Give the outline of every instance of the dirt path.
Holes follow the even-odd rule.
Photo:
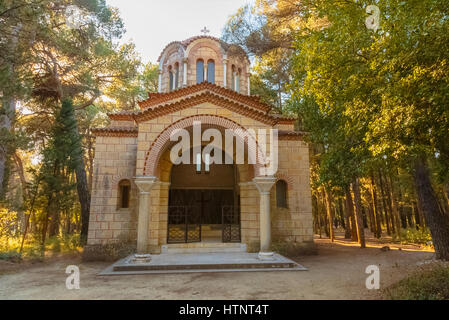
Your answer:
[[[3,265],[3,275],[0,268],[0,299],[375,299],[380,297],[378,291],[365,289],[365,270],[368,265],[378,265],[380,270],[381,289],[397,281],[416,269],[417,265],[430,259],[434,256],[433,252],[419,250],[411,246],[391,246],[393,250],[385,251],[379,249],[386,244],[369,242],[369,247],[365,249],[358,248],[355,243],[348,242],[339,238],[334,244],[325,239],[317,239],[318,255],[295,258],[310,271],[210,273],[176,274],[102,277],[95,275],[109,265],[105,263],[82,263],[79,258],[61,258],[28,266]],[[67,290],[65,284],[66,277],[65,270],[67,265],[78,265],[81,273],[80,290]]]

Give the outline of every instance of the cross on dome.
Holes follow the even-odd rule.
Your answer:
[[[208,35],[206,34],[210,32],[210,30],[208,30],[206,26],[199,32],[201,32],[205,35]]]

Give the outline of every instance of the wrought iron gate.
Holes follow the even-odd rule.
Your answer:
[[[222,206],[222,238],[223,242],[240,242],[241,240],[240,211],[238,207],[230,206]]]
[[[201,242],[201,209],[196,206],[168,206],[168,224],[167,243],[178,243]]]

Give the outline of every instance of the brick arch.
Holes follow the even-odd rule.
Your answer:
[[[168,54],[172,52],[172,49],[176,49],[180,54],[181,55],[180,60],[181,62],[182,58],[185,54],[185,50],[181,43],[176,41],[167,45],[167,46],[162,52],[160,57],[159,58],[159,70],[162,71],[164,65]]]
[[[293,186],[294,183],[292,178],[283,173],[279,173],[279,172],[275,174],[276,182],[279,182],[277,181],[282,180],[286,182],[287,184],[287,189],[290,190],[294,187]]]
[[[176,129],[185,129],[193,126],[194,121],[200,121],[202,125],[205,125],[219,127],[226,129],[230,129],[234,130],[239,129],[245,131],[246,129],[237,123],[231,120],[221,116],[204,114],[202,115],[194,115],[178,120],[163,130],[151,145],[146,155],[145,160],[143,174],[145,176],[154,176],[156,173],[157,166],[162,155],[170,141],[171,132]],[[260,176],[262,167],[265,166],[260,163],[265,163],[265,156],[259,147],[257,140],[255,141],[256,149],[257,159],[261,159],[254,164],[254,176]],[[236,132],[237,137],[242,138],[242,133],[238,130]],[[249,146],[246,142],[245,144],[249,149]]]
[[[124,173],[122,174],[113,175],[111,181],[111,185],[117,186],[118,185],[120,181],[125,180],[129,180],[132,186],[134,180],[134,176],[135,175],[131,174]]]
[[[223,56],[227,54],[226,53],[224,49],[222,47],[220,42],[216,40],[207,38],[199,38],[188,45],[184,52],[184,57],[189,59],[192,49],[194,53],[197,46],[197,45],[203,43],[207,43],[209,48],[211,48],[217,55],[219,59],[223,59]]]

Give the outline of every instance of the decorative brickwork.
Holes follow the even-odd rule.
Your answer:
[[[184,129],[193,126],[194,121],[199,121],[203,125],[208,125],[228,129],[235,130],[235,132],[240,139],[244,140],[245,138],[240,130],[245,130],[245,128],[234,122],[221,116],[209,115],[196,115],[181,119],[171,125],[162,132],[158,136],[151,146],[145,158],[144,175],[150,176],[155,175],[156,168],[162,153],[170,142],[170,136],[174,129]],[[257,140],[255,142],[247,145],[249,149],[248,152],[253,152],[262,160],[257,162],[264,163],[265,161],[265,156],[258,147]],[[255,174],[256,176],[260,174],[261,164],[255,164]],[[258,150],[252,150],[255,145]]]

